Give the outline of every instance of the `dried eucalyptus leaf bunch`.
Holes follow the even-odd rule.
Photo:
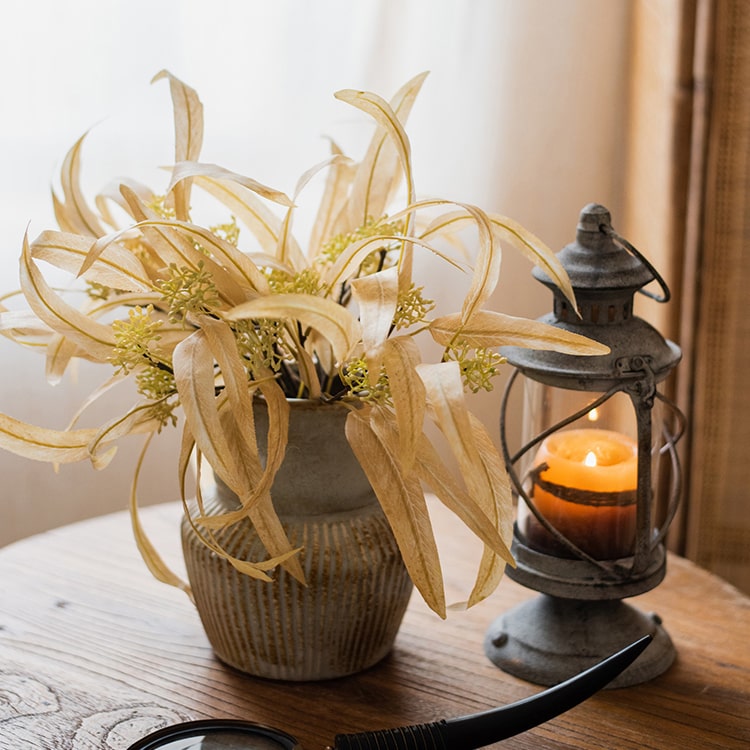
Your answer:
[[[465,203],[416,197],[409,142],[404,125],[426,75],[413,77],[388,101],[373,93],[344,89],[335,97],[371,116],[375,132],[361,161],[353,161],[333,142],[327,159],[303,173],[292,196],[223,167],[199,161],[203,130],[202,105],[195,90],[164,70],[153,79],[168,81],[173,105],[176,155],[163,191],[154,191],[135,180],[122,180],[89,203],[82,193],[79,177],[83,136],[66,155],[54,208],[59,228],[22,242],[21,289],[29,310],[0,309],[0,331],[21,344],[44,349],[49,380],[58,380],[76,357],[107,365],[110,375],[81,411],[122,380],[134,381],[140,400],[98,428],[78,428],[80,412],[62,432],[34,426],[0,414],[0,447],[34,459],[58,463],[89,459],[98,469],[107,465],[121,436],[140,432],[146,439],[135,473],[130,503],[139,550],[157,578],[189,590],[165,565],[143,531],[137,512],[138,469],[154,436],[181,422],[182,445],[177,464],[187,513],[191,456],[198,454],[239,497],[241,510],[209,516],[204,512],[197,481],[198,511],[189,519],[205,543],[246,575],[271,580],[278,565],[303,580],[303,572],[273,505],[271,487],[288,442],[289,398],[348,405],[346,435],[388,518],[413,581],[430,608],[445,617],[444,581],[424,493],[433,493],[474,532],[485,550],[466,603],[472,605],[494,591],[511,556],[512,499],[505,467],[484,425],[470,410],[465,396],[490,384],[503,362],[496,348],[509,344],[588,355],[605,353],[599,344],[546,325],[486,309],[500,276],[501,243],[519,251],[542,268],[575,306],[568,278],[550,249],[516,222]],[[429,254],[465,283],[466,293],[458,310],[437,315],[428,280],[416,279],[416,254]],[[214,530],[247,518],[258,528],[268,553],[265,560],[241,560],[231,557],[215,541]],[[308,241],[301,245],[292,232],[294,214],[309,182],[319,174],[324,186]],[[204,191],[221,207],[223,224],[202,223],[192,214],[191,191]],[[47,282],[40,261],[70,273],[86,293],[73,299]],[[263,397],[269,410],[268,457],[259,458],[253,415],[255,397]],[[448,468],[425,429],[433,422],[455,455]],[[471,247],[455,246],[469,231]],[[431,361],[423,352],[438,351]]]

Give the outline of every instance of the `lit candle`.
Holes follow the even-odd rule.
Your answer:
[[[535,459],[530,494],[535,506],[548,522],[580,549],[596,559],[614,559],[632,554],[636,529],[637,443],[622,433],[599,429],[574,429],[554,433],[543,441]],[[565,551],[534,517],[530,515],[526,528],[529,544],[543,551],[559,555]]]

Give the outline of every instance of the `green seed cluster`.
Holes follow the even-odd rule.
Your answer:
[[[505,362],[504,358],[492,349],[481,347],[473,348],[464,343],[458,342],[446,350],[444,359],[458,362],[465,387],[475,393],[481,390],[489,391],[493,390],[492,380],[499,372],[500,366]]]
[[[168,309],[168,315],[171,322],[184,322],[190,314],[208,314],[216,310],[220,302],[219,294],[210,273],[205,268],[204,262],[200,262],[197,268],[179,267],[172,263],[169,268],[169,277],[158,284],[163,299]]]

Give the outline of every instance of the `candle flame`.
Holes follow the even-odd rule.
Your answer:
[[[596,455],[593,451],[589,451],[585,457],[584,461],[584,465],[591,467],[597,466],[597,459]]]
[[[587,417],[589,421],[594,422],[598,421],[599,417],[598,409],[596,408],[592,408],[588,413]]]

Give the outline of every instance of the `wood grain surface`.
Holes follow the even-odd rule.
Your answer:
[[[114,514],[45,533],[0,549],[0,750],[122,750],[148,731],[183,720],[220,717],[241,718],[279,727],[297,736],[305,750],[317,750],[331,743],[335,734],[438,720],[510,703],[542,689],[501,672],[485,658],[482,647],[485,630],[497,615],[534,594],[506,578],[492,598],[467,612],[454,612],[443,622],[414,595],[393,652],[380,664],[357,676],[319,683],[282,683],[251,678],[222,665],[213,655],[192,605],[183,593],[154,581],[137,555],[126,514]],[[505,741],[497,747],[542,750],[571,748],[715,750],[750,747],[750,600],[726,583],[680,558],[670,558],[666,582],[631,603],[660,615],[678,650],[677,660],[667,673],[645,685],[601,692],[569,712],[533,730]],[[470,564],[479,550],[448,513],[434,507],[434,521],[444,555],[448,594],[458,600],[470,585]],[[170,504],[144,510],[144,523],[166,557],[179,567],[178,505]]]

